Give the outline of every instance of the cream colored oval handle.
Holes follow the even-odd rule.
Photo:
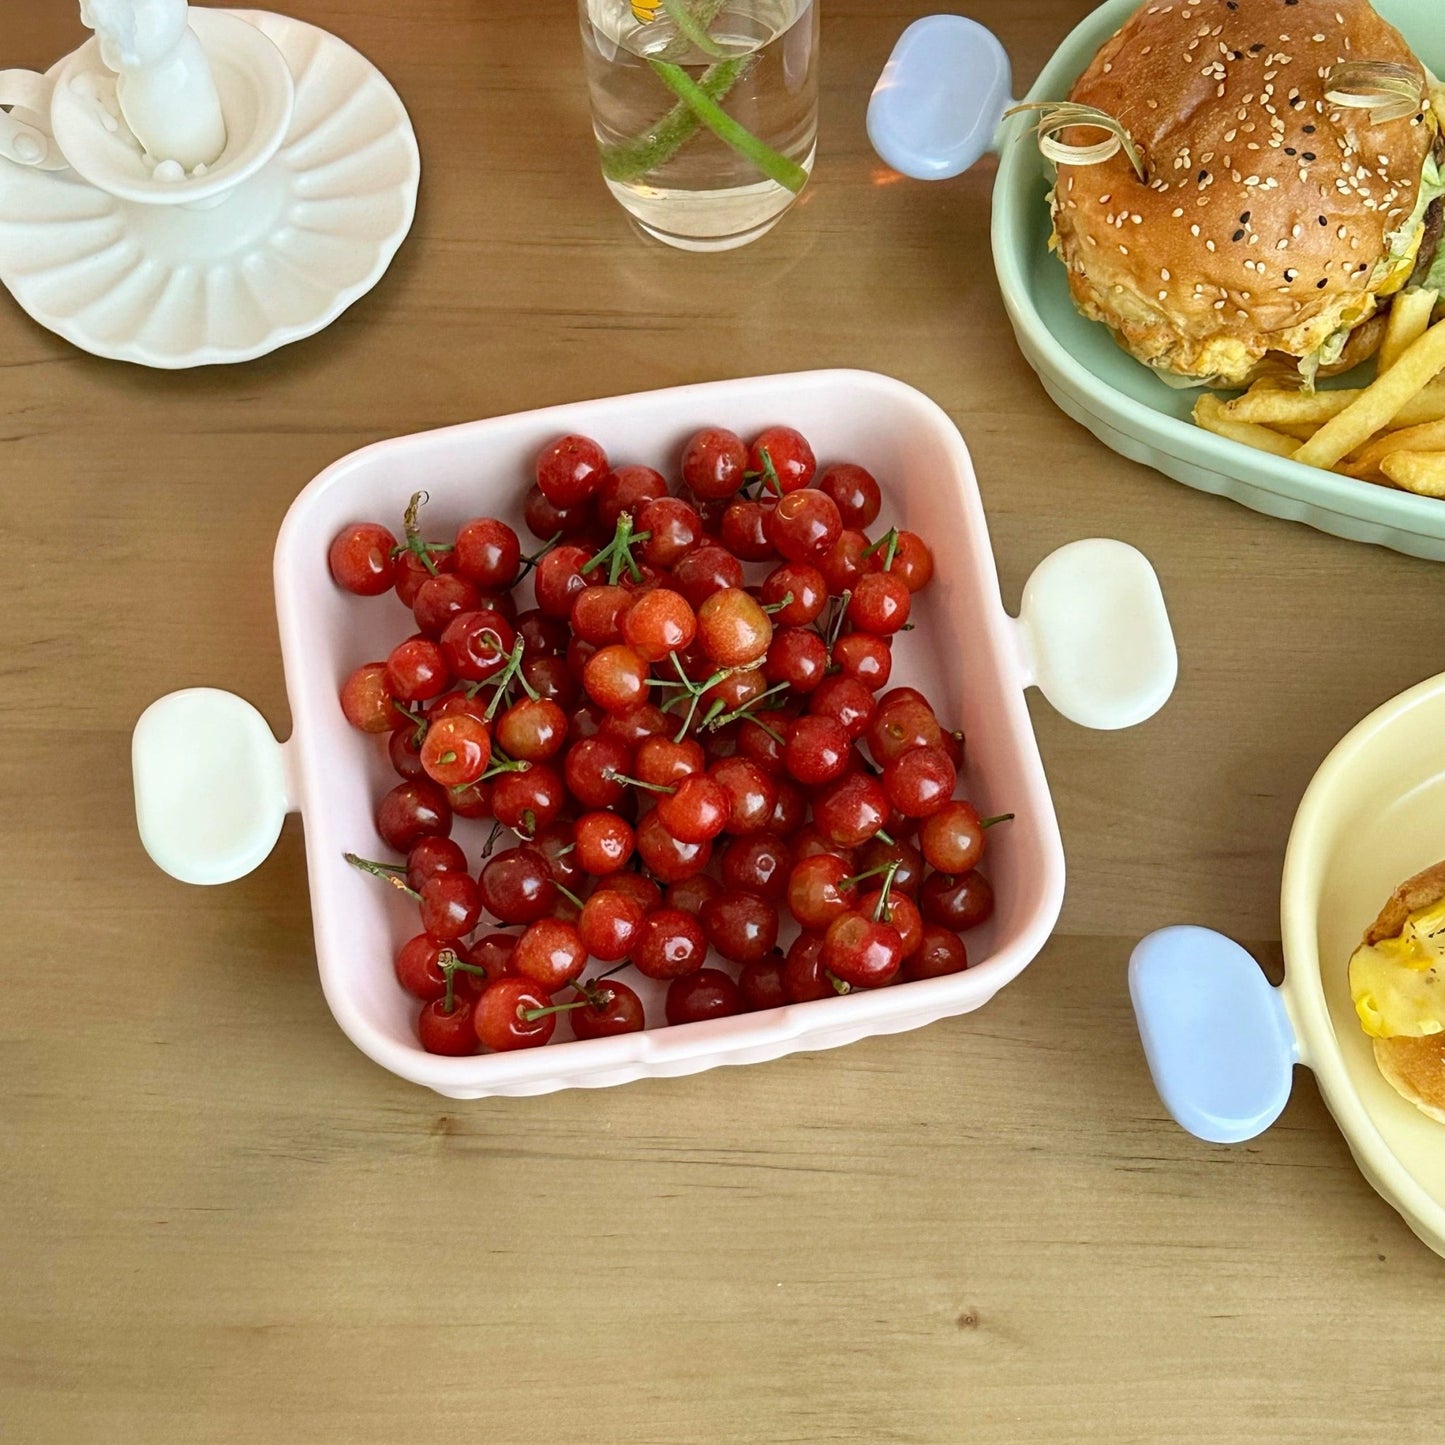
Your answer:
[[[1102,730],[1126,728],[1142,722],[1159,710],[1171,695],[1177,676],[1177,651],[1158,577],[1148,560],[1135,548],[1117,540],[1094,538],[1073,542],[1052,553],[1036,568],[1025,587],[1018,620],[1028,681],[1037,685],[1060,714],[1081,725]]]
[[[210,688],[194,688],[170,694],[154,702],[140,717],[133,732],[132,759],[137,821],[142,843],[157,866],[183,882],[206,885],[231,882],[253,871],[270,853],[291,807],[283,748],[255,707],[234,694]]]
[[[21,165],[47,171],[65,170],[69,168],[47,126],[54,86],[49,78],[37,72],[21,69],[0,70],[0,106],[10,106],[15,108],[10,114],[0,111],[0,156]]]

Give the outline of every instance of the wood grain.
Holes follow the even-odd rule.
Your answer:
[[[939,187],[895,183],[866,148],[862,108],[896,34],[917,8],[879,0],[827,0],[822,141],[816,183],[788,222],[753,248],[717,259],[677,255],[635,239],[595,176],[572,8],[563,0],[292,0],[287,9],[342,34],[386,69],[413,111],[425,162],[418,226],[386,281],[325,334],[251,366],[170,376],[86,358],[0,304],[0,476],[7,505],[0,593],[5,1000],[0,1019],[0,1437],[18,1442],[769,1441],[1407,1441],[1439,1438],[1441,1261],[1422,1249],[1361,1178],[1305,1074],[1280,1125],[1257,1143],[1228,1151],[1193,1142],[1164,1118],[1143,1066],[1123,983],[1131,943],[1154,926],[1186,919],[1229,929],[1277,969],[1279,864],[1299,792],[1331,744],[1375,703],[1440,668],[1445,572],[1196,495],[1108,452],[1053,408],[1015,348],[988,263],[989,167]],[[1179,691],[1164,714],[1131,734],[1089,735],[1034,707],[1072,865],[1061,933],[1017,985],[976,1016],[828,1054],[617,1090],[454,1106],[394,1080],[363,1059],[333,1026],[315,979],[300,840],[294,827],[258,874],[226,890],[186,890],[149,866],[135,837],[127,772],[130,726],[153,697],[192,682],[232,687],[288,727],[268,578],[275,530],[296,490],[336,456],[384,435],[635,387],[838,363],[891,372],[936,397],[964,428],[981,476],[1008,602],[1046,551],[1081,534],[1123,536],[1156,561],[1183,650]],[[1022,87],[1088,6],[1081,0],[976,0],[967,8],[1004,38]],[[44,65],[82,38],[72,5],[6,0],[5,64]]]

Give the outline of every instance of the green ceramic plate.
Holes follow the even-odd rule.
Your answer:
[[[1046,249],[1051,227],[1045,195],[1052,179],[1034,141],[1027,116],[1006,121],[994,198],[992,241],[1001,290],[1022,351],[1059,407],[1111,448],[1192,487],[1227,496],[1255,510],[1304,523],[1337,536],[1373,543],[1420,557],[1445,561],[1445,502],[1345,478],[1259,452],[1198,429],[1188,417],[1196,393],[1174,391],[1121,351],[1104,328],[1079,316],[1070,299],[1063,267]],[[1027,98],[1062,99],[1101,45],[1136,9],[1140,0],[1107,0],[1065,39]],[[1445,4],[1440,0],[1374,0],[1377,10],[1400,29],[1419,56],[1437,74],[1445,74]],[[1353,374],[1332,384],[1361,384]]]

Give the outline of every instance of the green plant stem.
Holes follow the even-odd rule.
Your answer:
[[[727,52],[719,47],[707,31],[722,4],[700,7],[706,14],[706,18],[695,14],[684,0],[662,0],[663,8],[672,19],[678,30],[690,43],[705,54],[715,58],[725,58]]]
[[[768,177],[795,194],[801,192],[808,178],[807,172],[799,165],[771,149],[732,117],[678,65],[650,59],[648,64],[670,90],[720,139],[738,153],[750,160]]]

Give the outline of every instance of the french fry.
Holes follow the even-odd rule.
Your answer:
[[[1385,432],[1377,436],[1347,459],[1344,468],[1351,475],[1381,471],[1381,463],[1387,456],[1400,451],[1420,452],[1445,451],[1445,420]]]
[[[1404,351],[1393,367],[1378,378],[1334,418],[1326,422],[1309,442],[1304,443],[1294,455],[1296,462],[1328,469],[1395,419],[1407,402],[1418,394],[1445,366],[1445,322],[1431,327]]]
[[[1226,414],[1224,406],[1213,394],[1204,393],[1196,401],[1193,411],[1194,421],[1204,429],[1254,448],[1283,457],[1293,456],[1299,445],[1298,441],[1259,425],[1231,420]]]
[[[1318,429],[1317,425],[1311,423],[1291,422],[1280,422],[1272,425],[1269,429],[1301,442],[1310,440]]]
[[[1437,498],[1445,498],[1445,452],[1397,451],[1386,456],[1381,464],[1384,474],[1399,487],[1421,495]]]
[[[1257,387],[1226,404],[1225,415],[1232,420],[1274,426],[1282,423],[1322,425],[1342,412],[1363,393],[1363,389],[1339,389],[1312,393]],[[1393,420],[1393,425],[1404,426],[1445,418],[1445,381],[1434,381],[1408,402]]]
[[[1415,288],[1396,295],[1391,305],[1385,337],[1377,354],[1377,376],[1389,371],[1400,357],[1429,327],[1432,313],[1439,296],[1438,291],[1421,288]]]

